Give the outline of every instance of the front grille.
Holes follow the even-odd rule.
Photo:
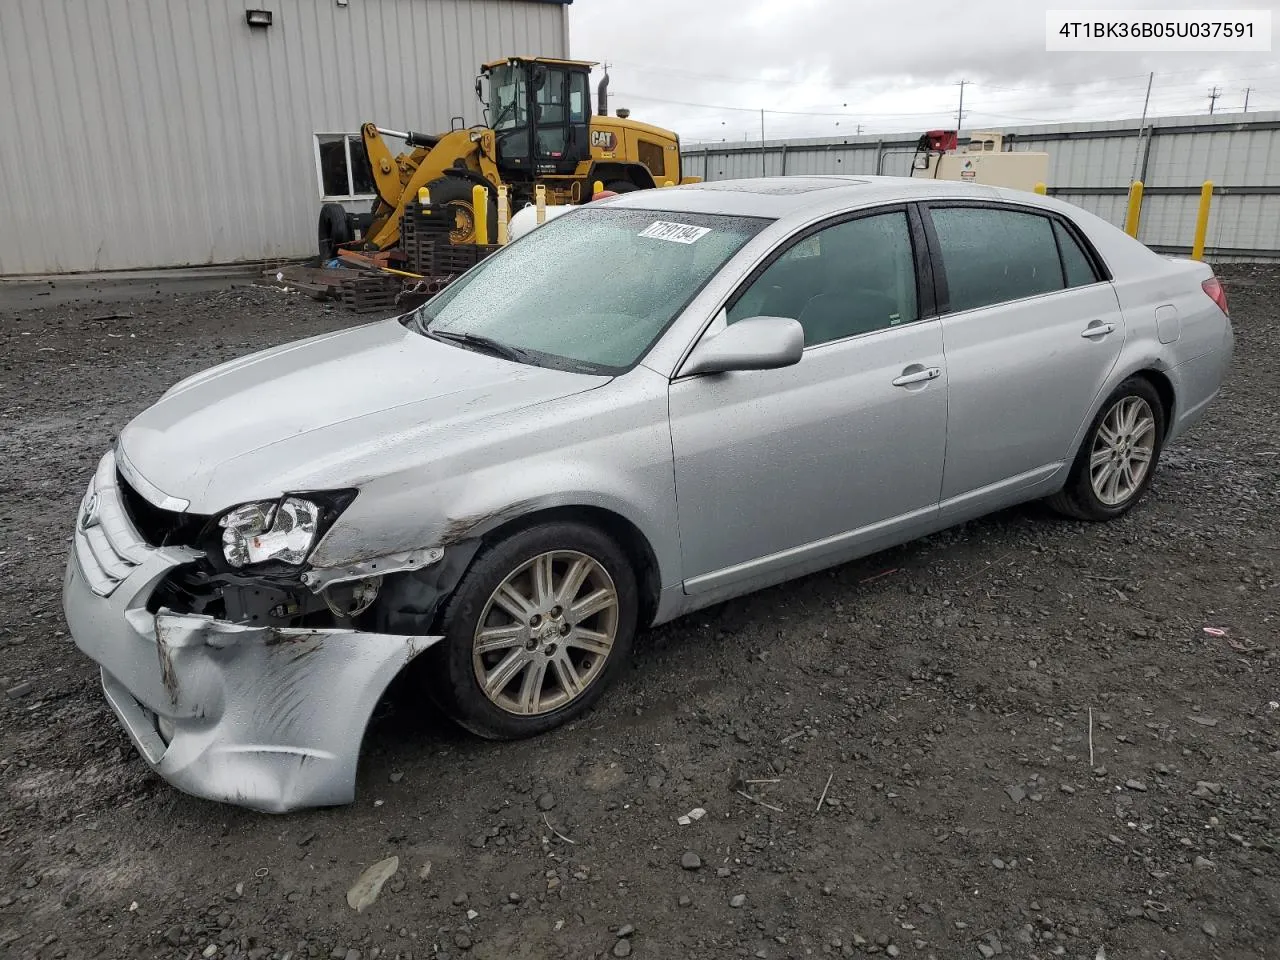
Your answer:
[[[194,546],[212,518],[208,516],[168,510],[156,506],[147,500],[130,485],[123,475],[117,469],[116,482],[125,510],[137,531],[148,544],[157,547],[176,545],[181,546]]]
[[[79,566],[94,593],[106,597],[145,559],[148,551],[123,508],[118,490],[113,454],[105,456],[88,488],[77,518],[73,544]]]

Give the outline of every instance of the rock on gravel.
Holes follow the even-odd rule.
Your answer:
[[[701,857],[696,853],[691,851],[687,851],[680,857],[680,864],[683,869],[692,871],[699,869],[702,865]]]

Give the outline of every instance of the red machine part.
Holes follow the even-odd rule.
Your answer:
[[[958,130],[932,130],[926,132],[921,139],[921,149],[926,149],[930,151],[943,153],[956,150],[958,146]]]

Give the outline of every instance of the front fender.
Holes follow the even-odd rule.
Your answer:
[[[665,378],[636,367],[627,390],[600,389],[549,403],[504,424],[491,424],[445,449],[433,463],[409,468],[365,482],[353,503],[316,547],[310,561],[317,568],[343,567],[363,559],[472,541],[513,520],[548,509],[580,507],[609,511],[632,524],[649,542],[664,587],[680,581],[680,556],[673,459],[668,422]]]

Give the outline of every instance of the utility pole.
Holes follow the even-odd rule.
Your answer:
[[[1210,103],[1209,106],[1209,114],[1213,115],[1216,101],[1221,95],[1219,88],[1215,85],[1208,94]]]
[[[860,136],[863,130],[863,126],[860,122],[856,126],[856,134],[854,135]]]
[[[761,148],[762,170],[762,176],[767,176],[767,154],[765,144],[765,110],[761,108]]]
[[[1251,88],[1245,88],[1244,95],[1244,99],[1243,112],[1247,113],[1248,109],[1249,98],[1251,90]]]
[[[964,114],[963,111],[964,89],[969,82],[965,79],[961,79],[958,83],[960,89],[959,98],[959,104],[957,114],[957,138],[960,131]]]
[[[1137,148],[1135,152],[1135,159],[1133,175],[1131,177],[1131,183],[1138,178],[1138,170],[1140,157],[1142,153],[1142,147],[1145,130],[1145,119],[1148,111],[1149,103],[1154,77],[1154,71],[1149,73],[1149,77],[1139,130]]]

